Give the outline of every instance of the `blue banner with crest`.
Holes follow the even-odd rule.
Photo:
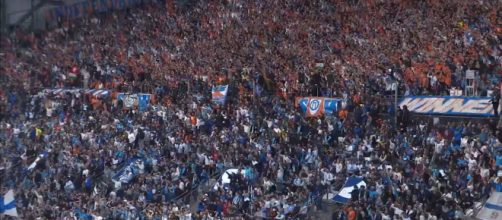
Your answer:
[[[337,112],[341,107],[342,103],[342,99],[338,98],[316,97],[301,97],[296,100],[297,104],[302,112],[306,114],[307,117],[315,117],[320,116],[324,114],[333,114]]]

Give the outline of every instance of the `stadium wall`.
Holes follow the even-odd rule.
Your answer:
[[[3,10],[5,10],[5,20],[2,22],[5,28],[6,27],[16,24],[21,18],[22,17],[31,10],[32,6],[37,4],[40,3],[40,0],[18,0],[14,1],[6,0],[2,0],[3,2]],[[38,23],[36,21],[34,25],[35,27]],[[35,14],[35,21],[37,20]]]
[[[63,0],[64,5],[54,5],[46,4],[34,12],[33,16],[33,27],[36,31],[53,25],[60,19],[73,19],[87,16],[91,14],[101,13],[128,8],[134,7],[141,4],[151,2],[154,0]],[[14,1],[4,0],[0,0],[4,4],[5,18],[3,26],[5,28],[14,25],[27,13],[36,5],[40,3],[41,0],[18,0]],[[26,28],[30,25],[23,24]],[[27,23],[31,21],[31,19],[27,19]]]

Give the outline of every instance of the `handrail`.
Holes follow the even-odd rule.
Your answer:
[[[210,180],[217,176],[220,176],[224,173],[222,172],[217,172],[210,176],[209,178],[199,182],[194,185],[191,190],[187,191],[176,197],[172,200],[176,202],[185,197],[192,194],[195,190],[198,190],[199,186],[200,186],[204,183],[209,182],[209,180]]]
[[[256,218],[263,219],[276,219],[271,217],[263,216],[258,216],[254,214],[256,213],[249,213],[245,212],[241,213],[242,212],[235,212],[237,213],[232,213],[222,218],[225,219],[239,216],[243,217],[247,217],[252,219]],[[305,206],[309,207],[313,205],[318,201],[322,199],[323,193],[319,193],[319,194],[312,196],[308,196],[304,202],[296,205],[300,205],[300,210]],[[299,219],[302,212],[298,212],[298,213],[292,216],[288,217],[288,219]],[[307,208],[308,211],[306,212],[307,217],[312,210]]]

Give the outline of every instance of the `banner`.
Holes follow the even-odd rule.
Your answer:
[[[151,94],[143,94],[145,93],[137,94],[132,94],[120,93],[117,95],[117,99],[122,101],[124,105],[124,108],[129,108],[127,109],[133,108],[138,105],[138,110],[141,111],[146,111],[150,103],[151,98]]]
[[[224,104],[225,102],[228,91],[228,85],[220,85],[218,86],[213,86],[212,91],[212,101],[219,104]]]
[[[439,96],[434,97],[418,96],[414,96],[412,97],[406,97],[398,104],[401,108],[406,105],[409,111],[420,114],[443,115],[454,115],[477,116],[494,116],[493,107],[490,101],[490,98],[484,97],[461,97]]]
[[[501,219],[502,217],[502,192],[493,192],[483,207],[478,213],[476,216],[478,219],[487,220],[494,220]]]
[[[336,113],[341,106],[342,99],[336,98],[313,97],[305,97],[301,98],[297,98],[297,100],[296,101],[302,112],[306,114],[307,117],[315,117],[320,116],[324,114],[331,114]]]
[[[362,178],[354,177],[349,177],[346,181],[344,185],[340,191],[333,199],[333,201],[344,204],[348,202],[351,198],[351,194],[354,189],[354,186],[358,185],[356,186],[359,188],[361,188],[361,186],[366,186],[366,184],[363,180]]]

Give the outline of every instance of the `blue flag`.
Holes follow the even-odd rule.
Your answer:
[[[81,209],[76,208],[74,212],[76,217],[78,218],[76,219],[91,220],[93,219],[93,216],[80,210]]]
[[[141,94],[139,95],[138,96],[138,110],[142,112],[147,110],[147,108],[149,105],[151,97],[150,96],[152,95],[148,94]]]

